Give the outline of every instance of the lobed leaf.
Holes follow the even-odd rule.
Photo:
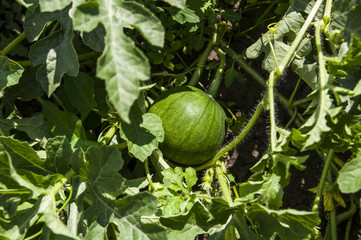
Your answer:
[[[70,160],[72,157],[73,152],[71,148],[71,146],[68,140],[65,136],[56,136],[56,137],[48,139],[48,140],[45,147],[46,152],[46,156],[45,165],[46,169],[54,173],[58,173],[65,174],[70,170]]]
[[[156,115],[152,113],[147,113],[143,114],[137,107],[133,107],[133,111],[130,113],[130,117],[131,123],[127,123],[122,121],[120,127],[121,132],[120,133],[121,138],[127,141],[128,149],[130,153],[143,162],[146,158],[150,156],[154,150],[158,148],[158,143],[163,141],[164,137],[164,132],[161,119]]]
[[[297,240],[301,240],[306,239],[307,236],[313,232],[313,228],[317,226],[320,221],[318,217],[318,213],[316,212],[299,211],[294,209],[280,210],[277,211],[268,209],[268,208],[259,204],[253,204],[248,211],[248,215],[259,227],[260,234],[267,239],[269,239],[276,234],[283,240],[292,239]]]
[[[84,140],[86,140],[85,130],[84,129],[81,120],[74,114],[69,112],[65,112],[60,110],[52,103],[44,100],[42,104],[43,108],[43,113],[45,118],[48,122],[52,129],[52,132],[56,135],[64,135],[70,140],[77,138]]]
[[[281,63],[290,46],[284,42],[292,42],[301,28],[304,22],[304,20],[301,14],[296,12],[290,12],[280,21],[276,25],[276,33],[272,33],[269,31],[261,38],[251,46],[247,48],[246,52],[246,56],[251,59],[258,58],[262,53],[266,54],[262,63],[262,67],[266,70],[270,72],[276,69],[275,59],[272,54],[268,39],[269,37],[274,49],[276,56],[277,63]],[[301,54],[303,50],[307,56],[310,50],[309,39],[305,39],[303,43],[303,47],[299,48],[297,54]]]
[[[131,107],[139,94],[139,81],[143,81],[149,79],[150,69],[147,59],[141,51],[137,48],[132,40],[124,34],[123,28],[136,28],[144,38],[152,44],[156,46],[163,46],[164,40],[164,31],[160,22],[152,13],[136,2],[107,0],[103,0],[98,2],[91,1],[78,5],[74,10],[73,16],[74,28],[81,31],[90,32],[100,24],[104,26],[106,32],[105,41],[105,47],[102,55],[98,60],[97,77],[106,80],[106,87],[110,100],[114,105],[120,116],[125,122],[130,123],[129,114]]]
[[[50,35],[41,39],[32,45],[30,49],[29,56],[30,61],[34,64],[42,64],[38,70],[36,76],[42,87],[49,97],[60,85],[61,79],[65,73],[71,76],[77,76],[79,69],[79,65],[74,47],[72,42],[74,34],[73,32],[72,21],[68,14],[70,7],[68,7],[60,11],[42,13],[38,10],[33,13],[28,12],[24,25],[25,33],[29,41],[33,41],[37,40],[49,21],[57,21],[61,24],[61,28]]]

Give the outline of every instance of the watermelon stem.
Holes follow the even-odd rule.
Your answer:
[[[216,165],[218,160],[228,152],[238,145],[244,138],[247,135],[254,125],[262,112],[264,107],[264,97],[263,99],[258,105],[253,115],[247,124],[243,129],[239,135],[230,143],[220,150],[212,159],[212,160],[194,168],[197,170],[201,170],[206,168],[212,166]]]
[[[217,41],[217,30],[216,28],[214,32],[213,32],[211,41],[208,44],[206,48],[200,57],[197,63],[197,66],[188,85],[191,86],[195,86],[198,82],[202,72],[206,64],[206,62],[210,53]]]
[[[226,64],[226,59],[225,54],[221,49],[217,47],[215,50],[220,58],[220,61],[219,66],[214,79],[209,89],[208,90],[208,94],[212,96],[214,98],[216,95],[218,91],[222,78]]]

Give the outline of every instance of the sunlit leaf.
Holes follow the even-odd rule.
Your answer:
[[[345,164],[345,166],[340,170],[339,175],[337,179],[337,182],[342,193],[353,193],[358,192],[361,188],[361,180],[359,176],[361,176],[361,152],[359,152],[356,157],[349,162]]]
[[[135,27],[147,41],[156,46],[163,46],[164,38],[164,30],[158,19],[148,10],[141,5],[135,2],[125,1],[103,0],[98,2],[91,1],[78,5],[73,14],[73,19],[74,29],[82,31],[89,32],[96,28],[100,22],[102,23],[106,31],[104,52],[98,60],[97,71],[97,76],[106,81],[106,87],[111,101],[124,121],[130,122],[129,115],[130,109],[139,94],[139,81],[143,81],[149,79],[150,69],[147,59],[143,53],[137,48],[132,40],[124,34],[123,28]]]
[[[39,2],[40,8],[42,12],[53,12],[57,10],[61,10],[64,8],[72,2],[72,0],[39,0]]]

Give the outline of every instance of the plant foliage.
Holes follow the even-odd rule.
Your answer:
[[[357,0],[341,0],[247,1],[239,8],[240,1],[190,0],[139,1],[111,0],[20,0],[14,1],[0,0],[0,108],[0,239],[192,239],[201,234],[207,239],[332,239],[337,239],[337,223],[348,219],[349,227],[360,204],[361,177],[361,28],[361,3]],[[146,112],[161,93],[175,86],[190,84],[205,89],[218,100],[216,93],[219,86],[226,88],[245,83],[244,73],[265,87],[265,93],[248,122],[232,113],[231,103],[220,102],[226,110],[230,129],[240,131],[235,139],[226,144],[207,164],[190,167],[169,166],[158,147],[165,137],[162,121],[156,114]],[[250,170],[250,178],[238,183],[225,169],[224,156],[241,142],[250,131],[262,112],[269,117],[269,145],[267,151]],[[319,161],[323,169],[319,184],[310,190],[315,193],[315,203],[306,210],[287,208],[283,201],[285,189],[291,182],[291,171],[307,171],[307,161]],[[235,52],[240,38],[252,38],[249,33],[267,23],[269,28],[240,54]],[[282,104],[290,115],[286,126],[280,126],[276,120],[276,103]],[[259,9],[265,9],[246,30],[242,22],[247,13]],[[296,86],[288,97],[276,92],[279,80]],[[262,67],[269,76],[267,81],[243,59],[262,62]],[[300,94],[299,84],[306,86],[307,96]],[[286,69],[295,77],[282,77]],[[326,214],[329,224],[320,225]],[[329,225],[321,231],[319,226]]]

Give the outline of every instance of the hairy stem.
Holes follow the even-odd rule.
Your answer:
[[[223,196],[228,203],[232,203],[233,202],[230,191],[228,180],[226,176],[225,165],[224,167],[224,162],[218,160],[215,165],[216,173],[216,177],[219,182],[221,189],[223,193]]]
[[[310,25],[318,10],[323,0],[317,0],[315,4],[307,18],[304,24],[298,33],[296,37],[286,54],[281,63],[279,67],[281,74],[284,70],[286,66],[287,67],[291,59],[294,55],[297,48],[302,40],[303,37],[306,31]]]
[[[250,120],[237,137],[230,143],[223,148],[214,156],[212,160],[200,166],[194,168],[197,170],[200,170],[216,164],[219,159],[229,151],[231,150],[239,144],[249,132],[252,128],[256,122],[258,118],[262,112],[263,111],[264,101],[261,101],[258,105],[255,112]]]
[[[270,142],[272,154],[274,152],[276,145],[277,138],[276,131],[275,111],[274,94],[274,85],[277,80],[279,76],[277,73],[277,71],[272,71],[269,78],[268,91],[268,96],[270,111],[270,129],[271,127],[270,136]]]

